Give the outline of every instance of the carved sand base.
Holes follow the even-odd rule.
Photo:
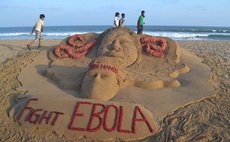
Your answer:
[[[34,94],[33,96],[27,96],[28,98],[16,103],[10,113],[19,124],[26,129],[45,129],[54,133],[59,136],[64,136],[70,138],[78,139],[84,137],[86,137],[104,141],[116,139],[118,138],[126,141],[129,140],[134,140],[141,139],[156,133],[159,126],[153,117],[151,112],[150,112],[141,105],[135,104],[116,102],[107,102],[85,99],[75,99],[67,97],[48,96],[38,95]],[[52,105],[49,104],[52,99]]]

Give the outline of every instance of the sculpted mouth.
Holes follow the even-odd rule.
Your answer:
[[[111,52],[108,52],[104,55],[111,57],[116,57],[120,58],[125,59],[125,56],[115,51],[116,52],[112,51],[109,51]]]

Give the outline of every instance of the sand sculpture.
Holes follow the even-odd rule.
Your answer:
[[[13,87],[13,94],[7,98],[4,91],[0,90],[7,105],[4,104],[1,113],[5,117],[0,117],[1,121],[7,127],[1,127],[2,140],[10,140],[14,141],[20,139],[39,141],[57,141],[80,140],[85,141],[89,140],[96,141],[117,141],[140,140],[149,136],[153,136],[161,131],[163,118],[185,104],[209,95],[212,91],[207,83],[209,78],[208,72],[209,68],[201,63],[202,60],[186,52],[182,49],[171,39],[164,37],[154,37],[147,35],[138,35],[126,28],[121,28],[110,28],[101,34],[89,33],[81,35],[75,35],[67,38],[62,41],[58,45],[47,50],[32,51],[20,58],[19,62],[15,66],[9,65],[13,69],[17,70],[14,83],[18,83],[17,92]],[[183,64],[180,60],[180,51],[182,51],[182,61],[191,66],[193,70],[189,73],[183,74],[189,71],[189,67]],[[10,133],[12,129],[19,134]],[[2,83],[1,85],[11,85],[15,85]],[[3,89],[11,87],[2,87]]]
[[[90,99],[109,100],[115,96],[119,90],[131,85],[142,88],[151,89],[156,89],[166,87],[180,87],[180,82],[175,79],[180,73],[184,73],[189,71],[189,68],[183,64],[178,65],[180,57],[179,48],[173,40],[161,37],[152,37],[147,35],[139,36],[132,31],[126,28],[111,28],[99,35],[86,35],[85,39],[80,35],[74,35],[62,41],[54,50],[51,54],[54,60],[59,60],[63,58],[76,58],[80,57],[85,58],[86,53],[90,52],[89,48],[94,48],[93,57],[91,55],[91,62],[85,67],[85,72],[82,72],[81,79],[78,78],[81,90],[81,97]],[[135,66],[143,67],[144,64],[149,71],[150,72],[154,72],[154,68],[152,64],[165,64],[168,62],[173,63],[174,68],[168,76],[166,75],[167,80],[157,79],[151,76],[149,80],[139,80],[132,76],[132,73],[139,74],[134,70],[131,69]],[[56,71],[51,68],[47,72],[47,76],[59,81],[59,86],[62,87],[61,82],[66,79],[62,75],[58,76]],[[146,63],[145,58],[147,57],[149,61],[154,61],[151,63]],[[100,93],[103,92],[103,95]]]

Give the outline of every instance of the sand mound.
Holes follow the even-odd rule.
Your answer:
[[[20,55],[25,53],[25,50],[23,48],[16,46],[4,44],[3,45],[0,41],[0,46],[1,50],[0,55],[0,63],[7,61],[9,59],[14,57],[15,56]]]
[[[0,121],[2,126],[0,132],[5,135],[1,140],[6,140],[9,135],[11,140],[19,139],[31,139],[35,141],[80,140],[130,140],[141,139],[155,134],[162,123],[162,119],[180,107],[185,105],[192,101],[198,100],[206,96],[213,94],[213,90],[208,83],[210,68],[202,63],[202,59],[197,57],[182,49],[172,40],[167,38],[161,37],[167,41],[167,48],[164,50],[165,58],[160,58],[148,55],[142,47],[146,45],[140,43],[140,39],[146,35],[139,36],[128,29],[124,28],[111,28],[101,34],[90,34],[82,35],[86,42],[91,40],[97,37],[98,43],[92,47],[86,56],[80,59],[64,58],[60,59],[55,56],[53,50],[55,47],[51,49],[40,51],[34,51],[20,57],[16,60],[8,61],[2,69],[1,77],[5,76],[1,85],[1,108],[2,106]],[[68,44],[69,37],[58,44]],[[80,44],[79,40],[75,40],[76,44]]]
[[[27,96],[28,98],[18,101],[17,104],[13,108],[10,113],[12,118],[16,119],[21,126],[25,129],[45,129],[49,132],[53,132],[60,137],[64,135],[65,137],[72,138],[80,138],[85,136],[96,139],[104,140],[106,141],[118,138],[128,140],[134,140],[144,138],[153,134],[155,134],[159,126],[155,121],[151,113],[142,106],[128,103],[112,102],[105,102],[93,100],[85,99],[78,99],[69,97],[53,96],[35,95],[33,96]],[[56,100],[52,102],[50,106],[50,100]],[[125,116],[125,113],[130,114]]]
[[[119,89],[131,84],[139,85],[139,87],[154,88],[159,88],[166,87],[167,82],[177,82],[173,80],[173,79],[185,72],[184,67],[186,66],[188,70],[189,68],[182,63],[179,63],[180,59],[180,49],[175,42],[168,38],[164,38],[167,42],[167,48],[164,52],[168,55],[166,57],[161,59],[146,54],[143,48],[146,45],[140,43],[140,37],[130,30],[125,28],[111,28],[104,32],[100,35],[95,35],[91,34],[83,35],[85,41],[90,41],[94,38],[98,39],[97,45],[92,47],[91,50],[87,56],[77,60],[72,60],[71,58],[59,59],[55,58],[56,56],[51,51],[50,56],[53,61],[50,66],[47,72],[47,77],[51,78],[52,80],[56,81],[60,88],[65,89],[76,90],[81,83],[84,77],[89,79],[84,79],[83,83],[84,83],[82,92],[91,91],[82,96],[87,96],[99,99],[101,99],[97,97],[92,97],[95,96],[90,94],[101,91],[100,89],[97,91],[92,91],[94,89],[88,89],[89,87],[84,82],[90,81],[90,74],[95,74],[95,72],[101,72],[101,70],[89,70],[90,62],[95,63],[99,60],[99,64],[103,65],[107,65],[114,66],[118,71],[118,77],[113,78],[118,81],[111,81],[115,84],[118,82],[119,86],[113,85],[109,90],[112,88],[118,88],[114,90],[114,94],[110,97],[106,97],[107,100],[112,98],[116,94]],[[61,45],[66,45],[71,38],[67,38],[60,43],[57,47]],[[155,80],[164,80],[162,81],[158,81],[159,87],[153,87],[157,84],[158,83],[152,82]],[[145,85],[144,86],[145,82],[149,82],[149,85]],[[146,87],[153,83],[154,86]],[[110,74],[109,70],[107,68],[107,74]],[[174,73],[174,75],[169,75],[170,73]],[[79,44],[79,40],[75,42]],[[94,87],[94,84],[89,86]],[[96,95],[102,96],[97,93]],[[103,101],[105,98],[101,98]],[[110,75],[104,75],[107,76],[112,76]],[[163,81],[167,81],[166,83]],[[61,51],[64,52],[65,50]]]

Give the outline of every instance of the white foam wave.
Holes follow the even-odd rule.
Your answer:
[[[76,34],[84,34],[89,32],[62,32],[58,33],[60,32],[52,33],[53,32],[48,33],[44,32],[43,35],[44,36],[70,36]],[[4,37],[17,36],[29,36],[30,34],[31,33],[21,32],[17,32],[15,33],[0,33],[0,36]],[[100,32],[94,32],[97,33],[102,33]]]
[[[45,33],[42,35],[47,36],[71,36],[75,34],[84,34],[89,32],[64,32],[62,33]],[[96,33],[102,33],[100,32],[93,32]]]
[[[154,36],[159,36],[168,37],[177,40],[198,40],[203,38],[207,39],[211,36],[230,36],[230,33],[222,33],[218,34],[212,33],[202,33],[178,32],[160,32],[144,31],[144,34],[146,34]],[[43,35],[45,38],[50,39],[62,39],[66,37],[71,36],[75,34],[84,34],[89,32],[85,31],[83,32],[44,32]],[[31,33],[23,32],[16,32],[14,33],[0,33],[0,39],[12,39],[10,38],[19,39],[28,39],[34,37],[29,34]],[[98,31],[94,33],[101,33],[104,31]]]
[[[30,33],[21,32],[18,32],[14,33],[0,33],[0,36],[17,36],[26,35],[30,35]]]
[[[203,37],[207,37],[210,35],[208,34],[191,33],[185,33],[171,32],[145,32],[145,34],[148,34],[154,36],[161,36],[168,37],[176,39],[184,38],[188,38]]]

